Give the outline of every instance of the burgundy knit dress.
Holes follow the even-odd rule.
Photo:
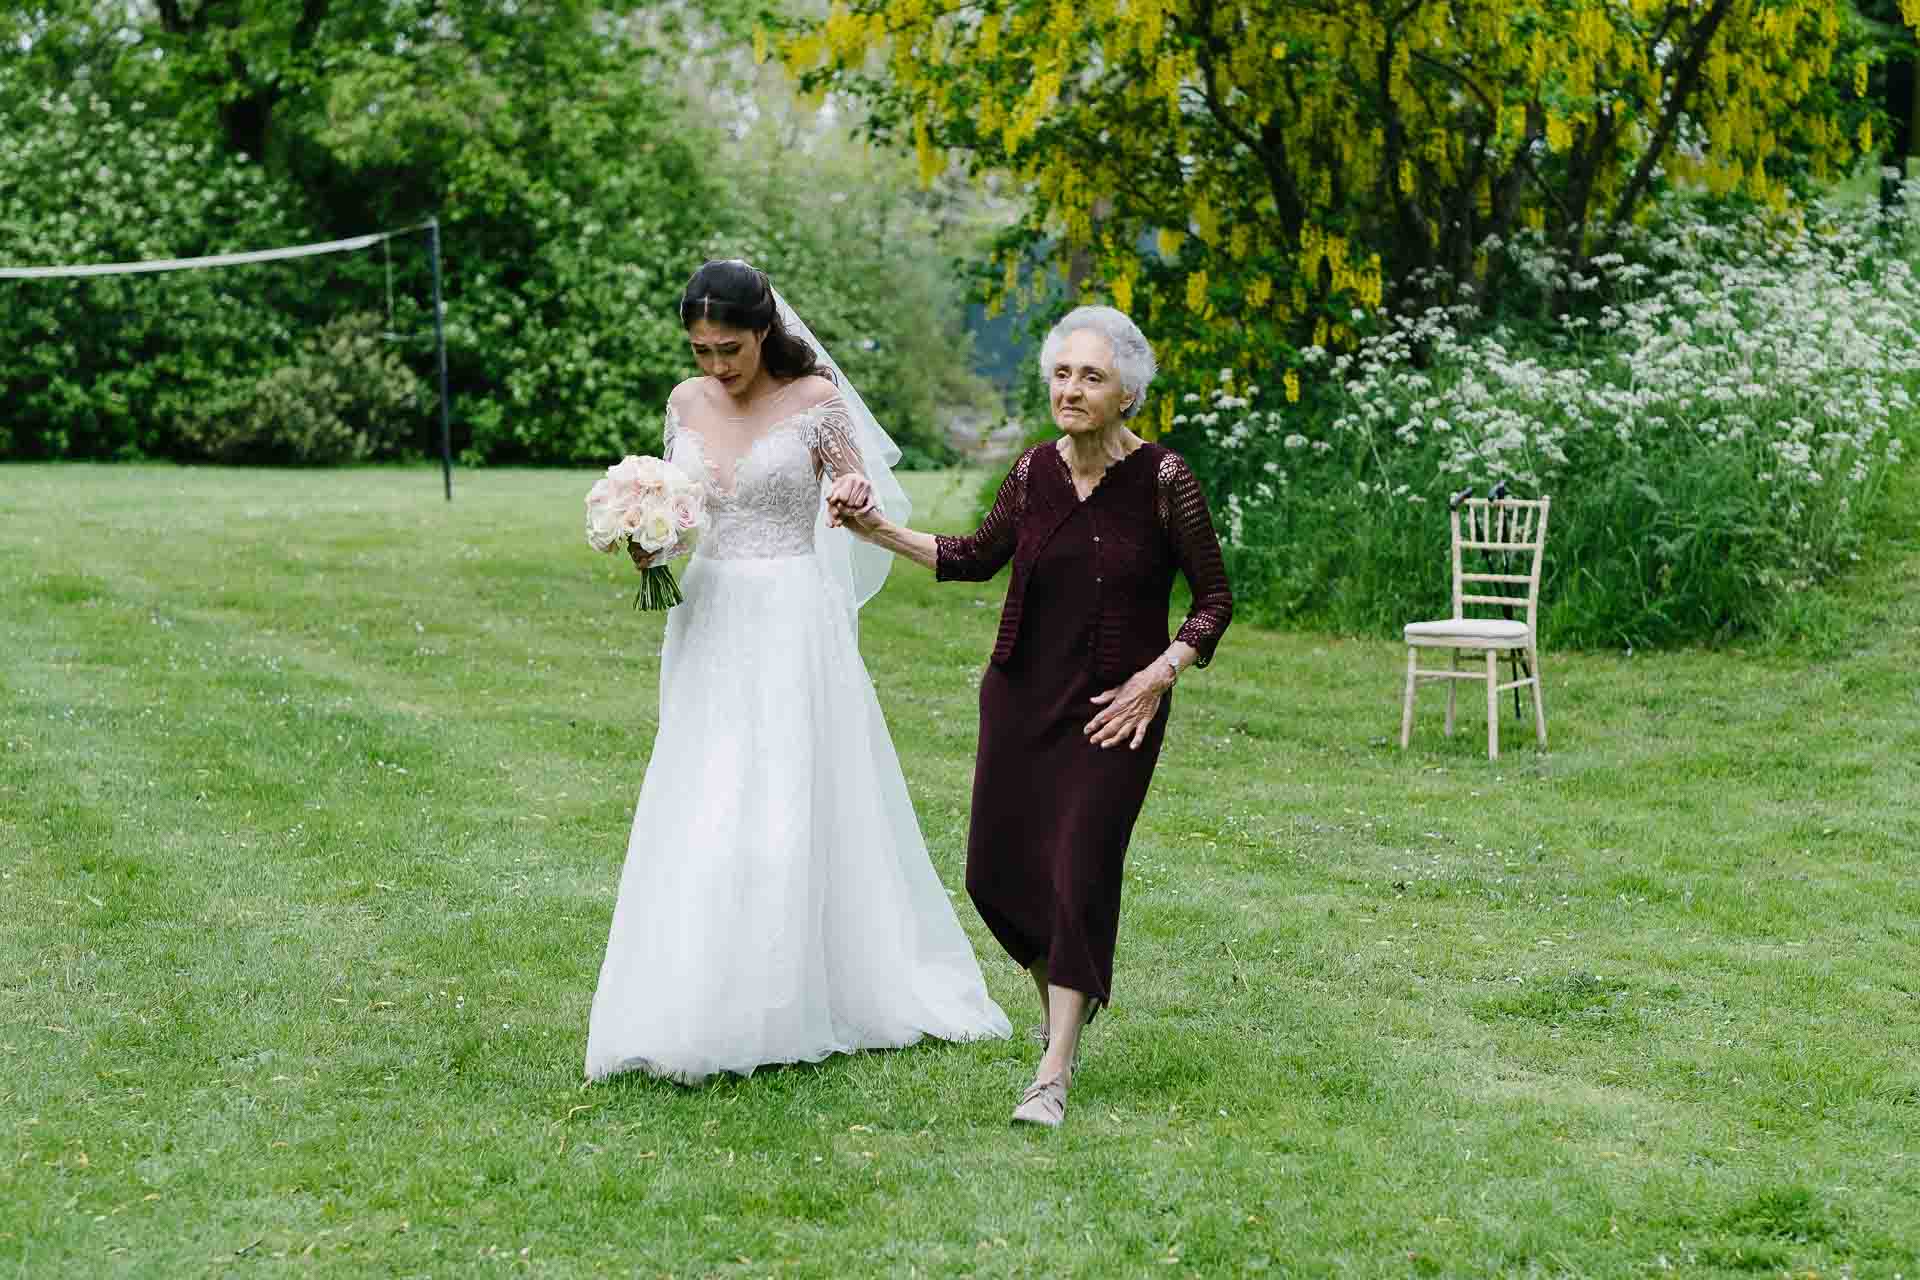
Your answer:
[[[939,579],[985,581],[1010,559],[1014,565],[996,647],[981,685],[979,736],[967,858],[967,891],[996,939],[1022,968],[1046,958],[1050,983],[1084,992],[1104,1005],[1110,998],[1125,853],[1157,760],[1173,698],[1166,696],[1139,750],[1094,747],[1084,733],[1086,724],[1100,709],[1090,698],[1123,683],[1165,651],[1171,586],[1176,569],[1187,576],[1194,603],[1176,637],[1196,648],[1205,667],[1232,615],[1232,598],[1204,497],[1184,458],[1150,443],[1115,463],[1085,501],[1077,497],[1067,463],[1049,442],[1026,451],[1015,463],[981,529],[966,537],[937,536]]]

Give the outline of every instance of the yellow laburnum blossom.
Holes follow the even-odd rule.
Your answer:
[[[1203,194],[1194,201],[1190,214],[1198,236],[1202,241],[1210,246],[1217,245],[1219,237],[1219,218],[1210,201]]]
[[[782,61],[792,75],[797,76],[813,68],[819,61],[824,45],[822,38],[815,33],[787,40],[782,47]]]
[[[1156,234],[1156,247],[1162,259],[1169,262],[1173,261],[1178,254],[1185,238],[1185,233],[1169,228],[1160,228]]]
[[[998,12],[988,14],[981,23],[976,42],[975,51],[978,57],[990,59],[998,54],[1001,25],[1001,16]]]
[[[1549,114],[1546,126],[1546,138],[1548,147],[1557,152],[1565,152],[1571,150],[1573,143],[1572,125],[1569,121],[1555,114]]]
[[[945,153],[934,147],[924,119],[916,119],[913,134],[919,181],[922,189],[929,189],[945,166]]]
[[[1866,97],[1869,86],[1869,66],[1864,60],[1856,63],[1853,85],[1856,96]]]
[[[1252,228],[1248,223],[1240,222],[1234,225],[1229,236],[1229,253],[1237,261],[1244,261],[1252,250]]]
[[[1188,276],[1186,284],[1186,302],[1188,310],[1195,313],[1204,313],[1207,307],[1208,273],[1203,269],[1193,272]]]
[[[1057,41],[1067,40],[1076,34],[1079,28],[1079,15],[1073,0],[1055,0],[1049,18],[1047,30]]]
[[[855,14],[845,4],[835,1],[823,26],[826,42],[836,62],[841,65],[855,65],[863,60],[867,51],[869,31],[864,15]]]
[[[1416,188],[1416,178],[1413,166],[1410,159],[1403,156],[1400,162],[1398,174],[1398,183],[1400,191],[1404,194],[1411,194]]]
[[[1261,274],[1248,286],[1247,299],[1252,308],[1264,308],[1273,295],[1273,283],[1270,277]]]
[[[1159,433],[1163,433],[1172,429],[1175,414],[1173,398],[1163,396],[1160,408],[1159,419]]]
[[[1328,322],[1324,316],[1316,321],[1313,337],[1313,345],[1323,347],[1327,346],[1328,332]]]
[[[766,32],[763,27],[756,25],[753,32],[752,43],[752,53],[754,64],[758,66],[764,65],[768,56],[768,41]]]
[[[1289,369],[1284,376],[1283,381],[1287,402],[1296,404],[1300,398],[1301,389],[1299,376],[1297,371]]]
[[[1180,71],[1178,62],[1173,54],[1165,54],[1160,57],[1156,66],[1154,77],[1154,88],[1158,95],[1166,99],[1170,110],[1177,111],[1180,82]]]
[[[1872,154],[1874,147],[1874,137],[1871,119],[1862,119],[1857,132],[1858,148],[1862,155]]]
[[[1143,58],[1151,54],[1160,42],[1165,15],[1161,0],[1136,0],[1128,6],[1135,38],[1134,47]]]
[[[976,107],[976,122],[981,133],[991,135],[1003,132],[1005,122],[1002,113],[1002,102],[996,95],[987,95]]]

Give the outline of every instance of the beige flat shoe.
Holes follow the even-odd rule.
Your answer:
[[[1060,1127],[1066,1107],[1067,1085],[1056,1077],[1048,1080],[1037,1080],[1028,1087],[1011,1117],[1012,1123],[1038,1125],[1051,1128]]]

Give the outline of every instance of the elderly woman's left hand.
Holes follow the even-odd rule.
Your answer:
[[[1139,748],[1167,690],[1173,682],[1164,664],[1157,663],[1138,672],[1123,685],[1094,696],[1090,701],[1103,707],[1086,726],[1084,731],[1094,744],[1104,749],[1126,742],[1130,750]]]

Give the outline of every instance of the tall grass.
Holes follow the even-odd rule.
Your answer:
[[[1627,647],[1792,631],[1805,616],[1804,598],[1854,562],[1886,478],[1914,440],[1920,376],[1920,305],[1904,214],[1888,219],[1873,202],[1822,205],[1801,224],[1761,213],[1719,222],[1697,203],[1675,202],[1621,254],[1598,259],[1581,275],[1528,240],[1488,248],[1514,257],[1519,275],[1565,307],[1542,326],[1490,325],[1478,304],[1440,306],[1397,317],[1352,353],[1307,352],[1327,375],[1299,409],[1276,402],[1275,389],[1241,386],[1228,372],[1209,398],[1191,394],[1173,441],[1196,454],[1215,491],[1234,566],[1255,615],[1378,634],[1445,603],[1445,496],[1506,481],[1517,495],[1555,497],[1543,599],[1550,643],[1588,647]],[[1920,184],[1910,184],[1907,209],[1920,210]]]

